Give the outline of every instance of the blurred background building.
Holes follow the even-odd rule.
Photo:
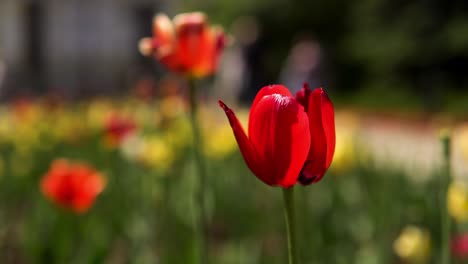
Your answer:
[[[104,0],[90,1],[72,0],[68,1],[56,0],[1,0],[0,5],[0,60],[4,60],[8,71],[1,95],[7,96],[41,92],[49,89],[68,96],[82,95],[114,91],[123,87],[134,78],[138,78],[135,74],[150,69],[149,60],[141,58],[135,45],[141,37],[151,35],[151,20],[155,12],[166,7],[164,1],[146,0]]]

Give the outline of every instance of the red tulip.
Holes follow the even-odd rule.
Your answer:
[[[42,179],[40,185],[42,193],[49,199],[58,205],[71,210],[77,213],[84,213],[92,206],[97,196],[101,193],[105,186],[105,181],[97,171],[88,165],[80,163],[73,163],[63,159],[58,159],[53,162],[49,170]]]
[[[466,259],[468,259],[468,234],[463,234],[456,237],[452,240],[452,251],[453,255],[459,258]]]
[[[136,129],[136,123],[132,119],[125,117],[119,115],[114,113],[114,114],[110,115],[106,122],[104,129],[106,142],[111,146],[116,146],[120,144],[127,136],[133,133]]]
[[[143,38],[139,45],[141,53],[146,56],[153,56],[164,65],[172,71],[196,77],[203,77],[214,73],[217,67],[218,61],[225,44],[225,38],[222,28],[214,26],[210,27],[207,23],[205,14],[198,12],[177,15],[172,22],[165,14],[158,14],[153,21],[153,37],[149,38]]]
[[[305,86],[295,99],[287,88],[281,85],[271,85],[262,88],[257,94],[251,107],[249,118],[248,137],[233,111],[220,101],[220,105],[224,110],[229,120],[241,152],[248,166],[257,177],[267,184],[272,185],[278,185],[285,188],[291,187],[298,181],[303,184],[309,184],[320,180],[331,162],[335,145],[333,108],[331,102],[321,88],[317,89],[312,92]]]

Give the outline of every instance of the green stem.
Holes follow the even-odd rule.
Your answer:
[[[295,221],[294,198],[294,191],[293,187],[289,188],[283,188],[284,211],[287,231],[288,245],[288,264],[297,264],[298,262],[296,252],[296,238]]]
[[[199,260],[199,264],[208,264],[207,251],[207,243],[205,235],[206,233],[206,220],[205,197],[206,171],[203,149],[203,142],[198,121],[197,122],[198,108],[197,91],[195,81],[192,77],[188,79],[189,88],[190,110],[190,119],[193,136],[193,148],[198,178],[198,187],[195,193],[195,198],[198,214],[197,213],[194,226],[195,238],[194,240],[195,244],[195,250],[194,254],[198,256],[194,258]]]
[[[441,243],[441,264],[450,264],[450,240],[451,220],[448,214],[447,204],[446,200],[447,198],[447,194],[448,186],[451,180],[451,162],[450,164],[451,156],[451,138],[449,132],[444,132],[441,136],[442,149],[443,153],[443,174],[441,177],[440,203],[441,209],[441,236],[442,234]]]

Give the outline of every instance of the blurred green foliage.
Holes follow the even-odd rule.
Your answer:
[[[176,152],[170,164],[164,159],[149,166],[142,164],[103,144],[103,131],[86,124],[83,108],[71,106],[57,112],[61,119],[78,118],[81,122],[65,122],[64,131],[74,131],[69,134],[57,133],[54,128],[59,123],[48,120],[53,113],[33,104],[29,120],[22,115],[14,127],[0,127],[2,134],[0,148],[0,258],[3,263],[159,263],[184,264],[191,263],[192,252],[193,220],[197,213],[193,198],[197,182],[189,141]],[[431,263],[436,263],[440,236],[439,232],[438,179],[437,170],[429,180],[419,181],[417,169],[410,178],[398,168],[390,170],[374,166],[372,158],[362,159],[360,153],[366,152],[357,145],[356,150],[340,156],[332,165],[331,170],[320,183],[306,187],[296,186],[298,233],[302,263],[334,263],[383,264],[399,263],[393,249],[393,243],[403,228],[410,224],[428,229],[432,241]],[[252,176],[235,145],[228,150],[209,154],[207,192],[209,252],[212,263],[277,264],[286,262],[286,240],[280,188],[269,187]],[[40,194],[39,182],[53,160],[59,157],[87,161],[106,176],[107,186],[88,213],[78,215],[56,206]],[[185,132],[178,127],[170,131],[171,123],[186,119],[185,115],[175,115],[156,127],[151,123],[140,123],[143,133],[162,136],[168,128],[173,136]],[[102,111],[146,109],[134,118],[149,117],[158,104],[150,105],[129,100],[126,104],[116,104],[117,108],[105,109],[99,101],[96,107]],[[2,111],[2,120],[14,119],[15,111]],[[212,125],[210,114],[216,113],[214,108],[200,115]],[[205,140],[216,140],[216,133],[210,128]],[[232,142],[233,135],[222,133],[223,142]],[[229,127],[227,121],[217,123]],[[5,133],[13,129],[18,133]],[[78,123],[82,129],[75,128]]]
[[[261,27],[261,63],[265,73],[265,83],[275,81],[292,45],[299,39],[309,36],[316,38],[324,47],[327,71],[325,85],[336,92],[333,98],[339,98],[341,103],[369,106],[385,106],[389,110],[400,107],[431,111],[448,110],[456,112],[467,111],[467,107],[460,108],[451,106],[457,102],[450,94],[465,95],[468,82],[466,72],[468,68],[468,4],[462,0],[437,1],[417,0],[410,1],[366,0],[356,2],[341,0],[314,1],[298,0],[249,1],[245,0],[183,0],[179,11],[199,10],[206,11],[212,20],[228,27],[240,16],[254,16],[259,20]]]

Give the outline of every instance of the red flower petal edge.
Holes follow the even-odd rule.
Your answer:
[[[311,92],[307,84],[304,84],[304,88],[296,94],[296,100],[302,104],[305,108],[309,119],[311,142],[311,147],[303,169],[299,178],[301,184],[306,185],[320,181],[329,167],[331,163],[334,153],[336,140],[335,135],[334,110],[332,103],[328,96],[322,88],[318,88]]]

